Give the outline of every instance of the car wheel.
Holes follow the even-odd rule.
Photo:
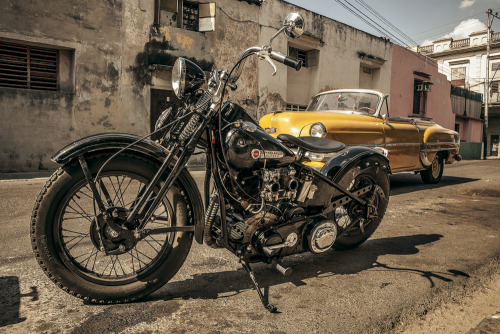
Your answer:
[[[437,184],[441,180],[443,173],[444,168],[444,164],[443,159],[440,153],[437,153],[431,164],[431,166],[426,170],[421,172],[421,177],[424,183],[429,184]]]

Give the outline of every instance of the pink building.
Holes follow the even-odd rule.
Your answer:
[[[460,153],[467,159],[480,158],[482,136],[481,103],[482,95],[458,87],[452,86],[445,75],[438,72],[438,65],[436,60],[430,58],[397,45],[393,45],[392,65],[390,91],[390,117],[398,117],[427,118],[446,128],[455,130],[460,133],[461,145]]]
[[[452,107],[450,95],[451,85],[444,74],[439,73],[437,62],[434,60],[394,44],[393,46],[392,67],[390,91],[390,117],[417,117],[428,118],[446,128],[454,129],[455,125],[455,116],[452,111]]]

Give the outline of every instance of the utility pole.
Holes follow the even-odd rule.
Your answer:
[[[494,17],[500,19],[497,11],[494,15],[491,8],[487,12],[488,16],[487,43],[486,68],[485,94],[485,115],[484,113],[485,120],[483,130],[483,159],[486,159],[487,154],[488,130],[488,117],[489,111],[490,89],[490,84],[489,75],[490,65],[489,61],[490,55],[490,49],[492,37],[492,33],[491,26]]]
[[[489,8],[487,12],[488,16],[487,42],[486,68],[485,94],[485,119],[483,131],[483,141],[484,139],[483,148],[483,159],[485,160],[487,156],[488,128],[488,123],[489,101],[490,90],[489,75],[489,66],[490,68],[489,61],[490,54],[491,34],[491,22],[492,10]]]

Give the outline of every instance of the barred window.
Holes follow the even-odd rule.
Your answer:
[[[305,50],[299,49],[295,47],[289,46],[288,55],[299,60],[302,60],[302,66],[305,67],[311,67],[316,66],[318,65],[319,51],[319,50],[312,49],[314,50]]]
[[[286,111],[305,111],[307,107],[308,106],[302,105],[290,104],[286,104]]]
[[[58,71],[59,51],[57,50],[0,41],[0,87],[46,90],[54,91],[58,90]]]

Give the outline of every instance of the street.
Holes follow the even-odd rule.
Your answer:
[[[248,276],[234,256],[225,250],[215,250],[194,242],[187,260],[177,275],[167,285],[141,301],[129,304],[108,306],[87,304],[62,291],[49,280],[35,261],[29,238],[29,222],[33,203],[45,179],[0,179],[0,332],[13,333],[157,333],[171,332],[224,333],[357,333],[400,332],[443,303],[458,301],[470,291],[475,291],[491,277],[500,273],[500,217],[498,213],[500,194],[500,160],[461,161],[445,167],[443,179],[438,185],[424,185],[419,176],[408,173],[391,175],[391,195],[388,210],[379,228],[369,240],[353,251],[329,251],[320,255],[306,253],[285,258],[283,262],[294,269],[292,276],[286,279],[269,265],[259,264],[254,266],[256,278],[280,313],[272,315],[263,308]],[[489,309],[484,309],[486,314],[469,314],[470,323],[465,322],[453,331],[466,333],[489,315]],[[199,184],[203,177],[203,172],[191,172]],[[500,302],[497,298],[496,312],[500,311]]]

